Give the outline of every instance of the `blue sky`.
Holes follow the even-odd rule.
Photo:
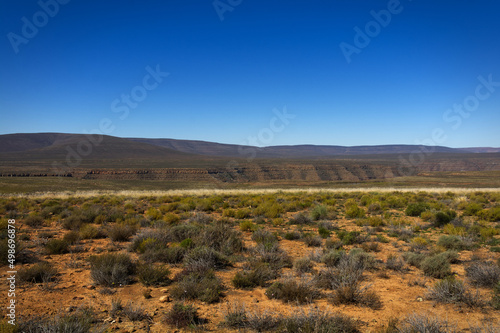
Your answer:
[[[2,38],[0,45],[0,133],[51,132],[81,133],[102,130],[113,136],[190,139],[234,143],[255,143],[261,146],[299,144],[358,145],[434,143],[451,147],[500,146],[500,55],[500,2],[493,0],[476,1],[454,0],[331,1],[323,0],[296,1],[222,0],[145,1],[132,0],[114,1],[41,0],[42,5],[36,1],[1,1],[0,22]],[[283,112],[284,107],[291,116],[286,123],[276,122],[274,109]],[[453,105],[468,102],[470,112],[455,113]],[[358,50],[346,57],[341,47],[347,45]],[[162,74],[157,82],[148,72],[158,69]],[[383,25],[374,20],[373,12],[386,20]],[[367,36],[356,41],[356,27]],[[491,81],[489,87],[478,87],[485,81]],[[132,96],[129,105],[122,97]],[[478,88],[482,98],[475,97]]]

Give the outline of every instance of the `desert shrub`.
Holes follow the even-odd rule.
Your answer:
[[[277,275],[276,271],[270,267],[269,263],[255,262],[249,270],[240,271],[236,273],[232,280],[233,285],[237,288],[253,288],[258,286],[262,287],[266,287],[269,281],[275,279]]]
[[[380,203],[376,202],[372,203],[368,206],[368,212],[373,213],[378,213],[382,211],[382,207],[381,207]]]
[[[403,257],[408,264],[415,267],[419,268],[421,264],[424,260],[426,257],[426,255],[422,253],[409,252],[405,252],[403,255]]]
[[[297,215],[296,213],[290,221],[290,224],[303,225],[311,224],[312,223],[312,219],[305,214],[303,213],[298,213]]]
[[[488,262],[483,262],[477,261],[465,268],[466,275],[469,280],[472,284],[476,286],[489,287],[493,287],[500,282],[500,267],[494,263]]]
[[[292,262],[290,258],[286,252],[282,249],[280,247],[278,243],[259,244],[252,250],[256,255],[260,257],[260,261],[265,262],[263,263],[268,263],[273,270],[278,270],[284,267],[292,267]]]
[[[137,275],[139,280],[143,285],[148,286],[165,286],[171,283],[171,280],[169,279],[170,271],[168,267],[162,266],[157,266],[149,264],[143,264],[137,266]]]
[[[69,245],[67,241],[63,239],[51,239],[46,243],[45,248],[48,254],[62,254],[67,253],[69,249]]]
[[[157,209],[153,207],[149,207],[146,211],[145,213],[146,217],[150,218],[152,220],[160,220],[162,217],[162,213]]]
[[[285,302],[296,302],[302,304],[311,302],[315,299],[319,298],[320,294],[313,286],[312,280],[304,278],[285,277],[274,283],[269,287],[267,289],[265,293],[268,298],[273,299],[279,299]]]
[[[437,318],[431,317],[427,315],[421,314],[411,314],[396,324],[396,330],[393,332],[404,333],[418,333],[422,332],[429,333],[453,333],[457,331],[446,321],[441,320]]]
[[[293,262],[293,269],[298,273],[304,273],[311,272],[313,265],[310,259],[306,257],[301,258],[297,259]]]
[[[91,308],[86,308],[84,307],[71,314],[61,315],[57,315],[53,317],[38,316],[22,317],[16,318],[17,326],[14,332],[33,333],[45,332],[50,333],[54,332],[63,333],[87,333],[91,332],[92,324],[96,322],[95,317],[96,316]]]
[[[299,232],[295,231],[289,231],[291,232],[286,232],[284,236],[284,239],[289,240],[296,240],[301,238],[301,236]]]
[[[168,242],[168,235],[165,231],[161,230],[147,230],[149,231],[144,231],[136,235],[133,239],[129,247],[129,251],[144,253],[149,250],[155,250],[166,249]]]
[[[121,224],[115,224],[109,229],[108,234],[109,236],[112,241],[120,242],[124,242],[129,240],[131,236],[135,234],[136,230],[133,226]]]
[[[248,324],[248,319],[247,312],[244,305],[241,304],[231,303],[226,308],[224,312],[223,311],[224,320],[220,325],[223,326],[233,328],[245,328]]]
[[[227,255],[240,252],[244,249],[243,243],[240,232],[234,230],[228,222],[224,220],[221,220],[206,226],[196,235],[182,238],[181,240],[188,238],[192,238],[196,245],[208,247]]]
[[[305,310],[282,319],[278,330],[280,332],[298,332],[321,333],[325,332],[334,333],[356,333],[360,332],[358,323],[356,321],[345,315],[339,314],[333,314],[315,309],[310,309],[307,313]]]
[[[80,233],[76,231],[70,231],[64,235],[63,238],[67,243],[71,245],[77,243],[81,238]]]
[[[318,229],[318,233],[321,238],[326,239],[326,238],[330,237],[331,231],[321,226]]]
[[[170,241],[179,242],[187,238],[191,238],[194,239],[201,234],[201,228],[193,224],[185,223],[187,224],[183,224],[177,225],[170,227],[164,236],[160,238],[166,242]]]
[[[80,230],[79,235],[81,239],[94,239],[105,238],[106,236],[102,229],[101,229],[89,224],[85,224],[87,225],[82,226]]]
[[[327,218],[328,214],[328,211],[326,206],[320,205],[316,205],[312,210],[310,214],[312,220],[314,221],[318,221],[318,220]]]
[[[189,249],[194,247],[194,243],[192,239],[191,238],[187,238],[180,242],[179,246],[186,249]]]
[[[211,248],[205,247],[196,247],[188,252],[185,256],[184,259],[185,266],[189,269],[190,266],[198,266],[202,265],[208,269],[221,269],[225,267],[230,266],[230,261],[226,256],[219,252]]]
[[[303,239],[305,243],[308,247],[320,247],[322,244],[322,238],[318,236],[314,236],[309,234],[310,235],[306,235]]]
[[[251,215],[251,210],[246,208],[242,208],[244,209],[240,209],[235,212],[234,217],[237,219],[242,219],[249,218]]]
[[[352,205],[347,208],[345,214],[347,218],[362,218],[365,216],[365,212],[364,209],[361,208],[356,205]]]
[[[247,220],[245,221],[240,222],[239,226],[241,231],[254,231],[258,228],[257,227],[252,221]]]
[[[24,223],[29,226],[33,228],[38,228],[42,226],[43,226],[44,222],[43,218],[41,216],[35,215],[29,215],[29,216],[25,218]]]
[[[422,260],[419,266],[419,268],[423,271],[425,275],[436,278],[441,279],[446,277],[452,274],[450,264],[446,256],[442,255],[432,255],[434,256],[429,256]]]
[[[369,290],[369,286],[361,286],[362,277],[365,269],[364,263],[360,261],[354,256],[344,255],[339,261],[337,265],[333,268],[329,268],[325,270],[321,270],[315,278],[315,283],[319,288],[330,289],[334,291],[330,300],[335,304],[356,304],[376,309],[380,308],[382,304],[379,297],[373,292]]]
[[[175,284],[174,284],[170,290],[170,294],[175,298],[180,300],[189,299],[193,300],[196,299],[208,303],[215,303],[219,301],[223,295],[224,286],[220,280],[215,275],[213,271],[210,270],[202,272],[192,272],[185,275]]]
[[[376,264],[376,260],[374,255],[369,253],[367,253],[361,249],[357,248],[354,248],[350,250],[348,255],[348,259],[356,262],[361,264],[362,265],[364,269],[368,269],[369,270],[375,268]]]
[[[325,242],[325,248],[330,250],[333,249],[337,250],[342,248],[343,244],[341,240],[339,240],[327,239]]]
[[[165,315],[164,320],[167,324],[180,328],[188,326],[195,326],[203,323],[204,321],[198,315],[197,310],[193,306],[189,305],[184,305],[183,303],[177,302],[173,306]]]
[[[457,280],[453,278],[447,278],[436,282],[434,286],[430,288],[426,296],[428,299],[433,300],[440,303],[445,303],[462,304],[471,307],[484,306],[480,296],[479,292],[473,293],[467,288],[463,281]]]
[[[405,214],[408,216],[418,217],[425,211],[429,209],[429,205],[425,203],[421,202],[416,202],[418,203],[410,203],[407,207],[405,211]]]
[[[371,242],[367,243],[363,243],[361,246],[362,249],[367,252],[378,252],[381,250],[380,247],[379,243],[375,242]]]
[[[499,222],[500,220],[500,206],[496,206],[490,209],[489,210],[487,216],[488,220],[492,222]]]
[[[356,231],[352,231],[348,232],[343,230],[338,230],[337,233],[338,238],[341,240],[344,245],[351,245],[359,243],[362,243],[362,240],[360,236],[360,233]]]
[[[30,267],[24,267],[19,270],[17,276],[20,282],[24,282],[37,283],[47,282],[51,281],[55,277],[57,273],[57,269],[51,264],[47,262],[40,262],[35,264]]]
[[[98,256],[91,256],[89,259],[91,267],[90,278],[97,284],[110,287],[113,286],[126,285],[132,282],[132,276],[135,271],[135,265],[131,260],[129,255],[118,253],[109,253]]]
[[[328,267],[333,267],[337,266],[341,259],[342,258],[347,255],[344,250],[332,250],[328,252],[327,252],[322,256],[321,261],[322,262]]]
[[[171,247],[158,250],[146,250],[142,257],[155,262],[161,262],[173,264],[177,264],[183,262],[184,258],[188,251],[184,248],[179,246],[173,246]]]
[[[124,316],[125,316],[131,321],[141,321],[146,319],[150,319],[150,317],[145,311],[145,310],[142,305],[138,304],[134,303],[136,302],[129,301],[123,308],[121,312]]]
[[[78,230],[86,223],[84,219],[81,216],[77,215],[70,215],[62,221],[62,225],[65,229],[70,230]]]
[[[500,310],[500,282],[496,284],[493,290],[493,294],[490,302],[491,306],[496,310]]]
[[[457,215],[455,211],[451,210],[446,210],[448,211],[440,211],[435,213],[434,222],[434,226],[439,227],[441,227],[451,222]]]
[[[457,251],[463,250],[469,248],[466,246],[468,245],[463,242],[462,237],[453,235],[444,235],[439,238],[437,242],[437,245],[452,250],[459,250]]]
[[[393,255],[392,254],[388,256],[385,267],[386,266],[389,269],[400,272],[404,270],[405,263],[403,259],[399,256],[395,255]]]
[[[267,230],[263,229],[259,229],[253,233],[252,236],[252,240],[259,244],[269,245],[270,244],[277,243],[278,239],[275,234],[274,234]]]

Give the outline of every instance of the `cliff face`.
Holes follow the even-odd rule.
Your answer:
[[[495,171],[500,170],[500,162],[493,160],[476,159],[458,160],[445,160],[429,160],[413,167],[407,167],[404,163],[388,162],[336,161],[325,161],[294,163],[262,164],[253,163],[236,167],[188,168],[150,168],[146,169],[124,168],[117,169],[101,168],[90,169],[86,168],[78,168],[60,176],[73,177],[81,179],[124,180],[150,180],[208,182],[243,183],[288,181],[324,182],[347,181],[354,182],[403,176],[414,176],[425,172],[484,171]],[[48,171],[42,172],[30,171],[4,172],[0,176],[6,177],[52,177],[57,175]]]

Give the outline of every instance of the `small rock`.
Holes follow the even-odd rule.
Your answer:
[[[423,298],[422,297],[418,297],[416,300],[419,302],[422,302],[423,300]]]
[[[88,284],[87,289],[92,290],[96,289],[97,288],[93,285],[89,285]]]
[[[171,302],[171,301],[169,297],[170,296],[161,296],[159,299],[160,302],[162,303]]]

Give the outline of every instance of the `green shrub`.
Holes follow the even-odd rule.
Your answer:
[[[120,224],[115,224],[109,229],[108,234],[109,236],[112,241],[120,242],[124,242],[129,240],[131,236],[135,234],[136,230],[133,226]]]
[[[321,259],[321,263],[322,262],[328,267],[333,267],[337,266],[341,259],[342,258],[347,255],[343,250],[331,250],[323,255]]]
[[[45,248],[49,254],[62,254],[67,253],[69,249],[69,245],[67,241],[63,239],[50,239],[46,244]]]
[[[446,277],[452,274],[450,264],[446,257],[442,255],[434,255],[424,259],[420,264],[420,268],[424,273],[425,275],[436,278],[441,279]]]
[[[232,280],[233,285],[237,288],[251,289],[258,286],[262,287],[266,287],[269,281],[275,279],[277,275],[276,271],[272,269],[268,263],[256,262],[250,270],[239,271],[235,275]]]
[[[255,231],[257,228],[257,226],[250,221],[248,220],[240,222],[239,226],[241,231]]]
[[[452,210],[447,210],[449,211],[440,211],[435,214],[434,223],[435,227],[441,227],[451,222],[456,216],[456,212]]]
[[[299,258],[294,261],[293,266],[294,270],[299,273],[304,273],[311,272],[313,265],[310,259],[306,257],[302,257],[304,258]]]
[[[56,275],[58,273],[56,268],[51,264],[47,262],[40,262],[35,264],[30,267],[23,267],[19,269],[17,276],[20,282],[26,282],[37,283],[48,282],[52,280]]]
[[[468,246],[465,244],[460,236],[451,235],[447,236],[441,236],[438,240],[436,245],[441,246],[447,249],[456,250],[458,251],[468,249]]]
[[[203,272],[193,272],[187,274],[170,289],[170,293],[174,298],[182,300],[187,299],[195,300],[196,299],[208,303],[217,303],[223,296],[224,287],[222,283],[211,270]]]
[[[345,214],[347,218],[361,218],[365,216],[365,211],[361,208],[359,208],[356,204],[355,206],[351,206],[347,208],[346,207],[346,212]]]
[[[325,228],[320,226],[318,229],[318,234],[319,234],[321,238],[325,239],[329,237],[330,237],[331,233],[331,231]]]
[[[469,290],[463,282],[452,278],[447,278],[437,282],[429,291],[427,295],[428,299],[436,301],[440,303],[447,303],[462,304],[466,305],[470,307],[481,307],[484,305],[481,299],[479,292],[473,293]]]
[[[82,226],[80,230],[80,235],[81,239],[97,239],[106,237],[105,233],[101,230],[101,229],[89,224],[85,224],[87,225]]]
[[[321,333],[325,332],[334,333],[359,333],[359,323],[345,315],[339,314],[332,314],[316,309],[315,309],[308,312],[302,311],[283,318],[281,320],[279,332],[300,332]]]
[[[316,205],[311,212],[311,219],[314,221],[318,221],[318,220],[327,218],[328,214],[328,211],[326,206],[320,205]]]
[[[165,315],[164,320],[167,324],[180,328],[188,326],[195,326],[203,323],[204,321],[198,315],[197,310],[193,306],[189,305],[185,305],[182,303],[177,302],[173,306]]]
[[[211,248],[205,247],[196,247],[188,252],[184,258],[185,267],[189,268],[191,266],[202,266],[207,268],[205,269],[221,269],[231,265],[229,260],[226,256],[219,252]]]
[[[467,205],[464,210],[464,215],[469,216],[473,216],[477,215],[477,213],[483,209],[483,206],[480,204],[473,202]]]
[[[127,254],[115,253],[108,253],[98,256],[91,256],[89,259],[91,266],[91,279],[97,284],[109,287],[121,285],[126,285],[132,282],[132,276],[135,272],[135,265]]]
[[[418,217],[425,211],[429,209],[429,205],[425,203],[421,202],[416,202],[418,203],[410,203],[407,207],[405,211],[405,214],[408,216]]]
[[[303,225],[311,224],[312,223],[312,219],[303,213],[298,213],[297,215],[296,213],[290,221],[290,224]]]
[[[137,270],[137,275],[139,280],[143,285],[148,286],[165,286],[171,283],[171,280],[169,279],[170,271],[168,267],[162,266],[157,266],[149,264],[141,264],[143,265],[138,265]]]
[[[24,221],[25,224],[33,228],[38,228],[42,226],[43,226],[44,222],[43,218],[37,215],[31,215],[27,217],[26,218]]]
[[[295,302],[300,304],[309,303],[318,298],[320,294],[313,286],[312,281],[304,278],[295,279],[290,277],[287,277],[275,282],[269,287],[267,289],[265,293],[268,298],[273,299],[279,299],[285,302]]]
[[[500,206],[496,206],[492,208],[488,211],[488,220],[492,222],[499,222],[500,220]]]
[[[293,231],[289,231],[291,232],[286,232],[284,236],[284,239],[289,240],[296,240],[301,238],[301,236],[299,232]]]

